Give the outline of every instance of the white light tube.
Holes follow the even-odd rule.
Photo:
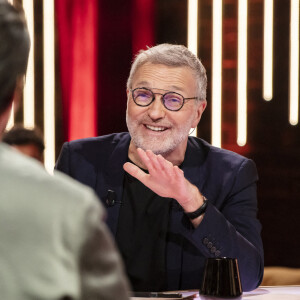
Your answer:
[[[222,0],[213,0],[213,32],[212,43],[213,41],[212,50],[212,111],[212,145],[219,147],[221,147],[221,123],[222,101]]]
[[[44,131],[45,147],[44,162],[46,170],[50,173],[53,173],[53,170],[55,162],[55,49],[54,42],[55,44],[54,35],[54,0],[44,0],[43,10],[44,44]]]
[[[33,0],[23,0],[23,6],[26,17],[28,29],[31,41],[31,45],[30,50],[28,64],[26,77],[24,89],[24,95],[23,99],[24,101],[23,105],[24,119],[24,126],[27,127],[32,128],[35,126],[34,109],[34,96],[35,98],[34,91],[34,13]]]
[[[245,146],[247,139],[247,19],[248,15],[247,6],[248,5],[247,0],[239,0],[238,3],[238,79],[237,96],[238,108],[237,140],[237,144],[240,146]]]
[[[289,82],[290,80],[289,87],[289,121],[291,125],[297,125],[299,120],[299,0],[291,0],[290,32],[290,75]]]
[[[198,47],[198,0],[188,0],[188,32],[187,37],[188,35],[188,40],[187,45],[188,43],[188,49],[191,50],[197,57]],[[195,128],[195,130],[189,135],[193,136],[197,136],[197,128]]]
[[[197,55],[198,49],[198,0],[188,0],[188,48],[196,55]]]
[[[263,97],[266,101],[270,101],[273,97],[273,0],[264,0],[264,33],[263,64]]]

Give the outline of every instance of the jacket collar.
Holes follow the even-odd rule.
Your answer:
[[[182,165],[182,169],[184,172],[185,178],[189,180],[193,184],[199,188],[202,186],[205,179],[205,170],[203,169],[203,165],[206,159],[208,152],[209,148],[207,143],[200,139],[199,138],[189,137],[187,145],[187,149],[185,155],[184,161]]]
[[[128,150],[131,138],[128,132],[123,134],[116,134],[112,142],[113,144],[117,144],[108,159],[107,167],[104,174],[105,178],[105,182],[107,185],[107,190],[109,189],[114,191],[116,196],[115,205],[107,207],[108,218],[107,219],[107,223],[113,234],[115,235],[117,230],[118,220],[119,215],[120,205],[122,201],[123,191],[123,184],[124,174],[123,165],[127,160],[128,154]]]

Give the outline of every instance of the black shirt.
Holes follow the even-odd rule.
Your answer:
[[[119,248],[125,263],[127,274],[131,282],[133,291],[161,291],[166,289],[166,250],[169,216],[171,205],[171,199],[160,197],[144,185],[138,180],[125,172],[123,199],[120,210],[116,239]]]

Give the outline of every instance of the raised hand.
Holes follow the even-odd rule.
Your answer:
[[[136,178],[158,195],[162,197],[166,197],[176,199],[186,212],[194,211],[203,204],[203,198],[196,186],[192,185],[184,176],[183,171],[177,166],[175,166],[160,155],[156,155],[150,150],[145,151],[139,148],[138,147],[137,151],[140,158],[144,165],[147,167],[149,174],[146,173],[134,164],[128,162],[124,164],[124,170],[134,177]]]

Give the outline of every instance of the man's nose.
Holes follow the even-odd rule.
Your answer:
[[[165,108],[162,101],[162,95],[157,93],[158,94],[154,94],[155,98],[155,100],[149,105],[148,110],[148,115],[154,120],[163,118],[165,115]]]

